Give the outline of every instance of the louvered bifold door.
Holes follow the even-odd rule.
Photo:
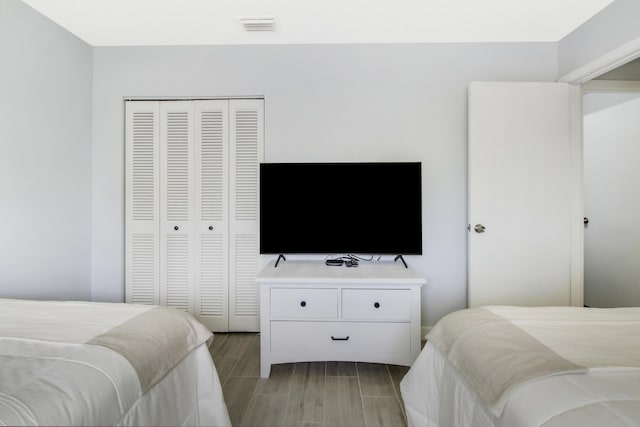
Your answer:
[[[230,100],[230,174],[230,191],[229,216],[230,241],[229,252],[230,259],[229,286],[229,331],[259,331],[259,295],[255,278],[260,267],[258,236],[259,232],[258,210],[259,202],[259,163],[263,160],[264,120],[264,107],[263,100]]]
[[[159,304],[159,289],[158,285],[159,269],[159,101],[126,101],[125,108],[126,132],[125,137],[125,182],[126,188],[125,213],[125,302],[145,304]]]
[[[192,312],[192,288],[195,250],[194,240],[195,221],[193,220],[194,206],[193,188],[194,182],[194,134],[193,103],[189,101],[167,101],[160,104],[160,152],[161,172],[160,181],[162,190],[160,204],[160,304]]]
[[[196,244],[198,253],[195,258],[194,315],[213,332],[228,332],[228,179],[229,121],[228,100],[194,101],[195,135],[195,161],[196,235]]]

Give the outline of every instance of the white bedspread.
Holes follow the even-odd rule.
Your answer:
[[[629,427],[640,425],[640,373],[615,372],[575,375],[571,374],[546,377],[538,381],[531,381],[512,393],[500,418],[493,415],[487,406],[461,375],[434,346],[428,342],[401,383],[401,391],[410,427]]]
[[[205,341],[200,343],[147,391],[143,392],[136,370],[123,355],[104,346],[85,344],[153,308],[139,305],[74,302],[49,302],[0,299],[0,425],[230,425],[219,381]]]
[[[463,315],[480,322],[467,325],[457,319],[445,329],[453,326],[453,337],[446,334],[444,346],[428,343],[400,385],[410,425],[425,426],[531,427],[536,426],[640,426],[640,342],[640,309],[584,309],[568,307],[552,307],[540,309],[508,307],[490,307],[491,314],[510,319],[510,326],[488,327],[494,320],[491,316],[475,317],[474,311],[465,311]],[[579,365],[578,369],[558,369],[563,365],[555,364],[549,372],[546,363],[536,364],[537,356],[554,361],[558,357]],[[488,351],[481,350],[476,343],[494,342]],[[453,362],[439,347],[450,350],[455,347]],[[471,346],[457,341],[466,334],[470,336]],[[515,372],[514,367],[522,366],[524,360],[525,376]],[[470,375],[467,371],[471,365],[480,368]],[[523,343],[525,352],[514,347],[519,342]],[[513,335],[508,329],[514,326],[519,330]],[[487,395],[483,387],[488,387],[493,391]],[[522,333],[529,335],[525,340],[518,336]],[[478,387],[478,380],[488,384]],[[496,395],[500,405],[492,400]],[[530,370],[529,361],[536,366]],[[549,351],[556,355],[550,358]]]

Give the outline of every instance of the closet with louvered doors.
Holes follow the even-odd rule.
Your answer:
[[[126,101],[126,228],[125,235],[126,302],[165,305],[190,312],[213,331],[259,331],[259,301],[255,278],[259,269],[258,222],[258,166],[263,156],[263,99],[233,99],[228,100],[156,101]]]

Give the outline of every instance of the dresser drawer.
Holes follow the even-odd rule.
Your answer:
[[[368,360],[373,354],[377,357],[393,360],[411,354],[411,326],[407,323],[375,323],[353,322],[299,322],[271,321],[271,351],[279,353],[304,353],[310,356],[309,360]]]
[[[293,289],[283,288],[273,288],[270,293],[270,312],[271,318],[282,319],[336,319],[338,315],[338,293],[337,289],[315,289],[297,288]]]
[[[411,317],[411,291],[407,289],[342,289],[342,318],[348,320],[396,321],[409,321]]]

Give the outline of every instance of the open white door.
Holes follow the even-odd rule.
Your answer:
[[[580,88],[563,83],[529,83],[475,82],[469,86],[469,110],[468,205],[469,213],[468,258],[468,307],[495,304],[535,306],[558,305],[582,305],[582,230],[581,137]]]

